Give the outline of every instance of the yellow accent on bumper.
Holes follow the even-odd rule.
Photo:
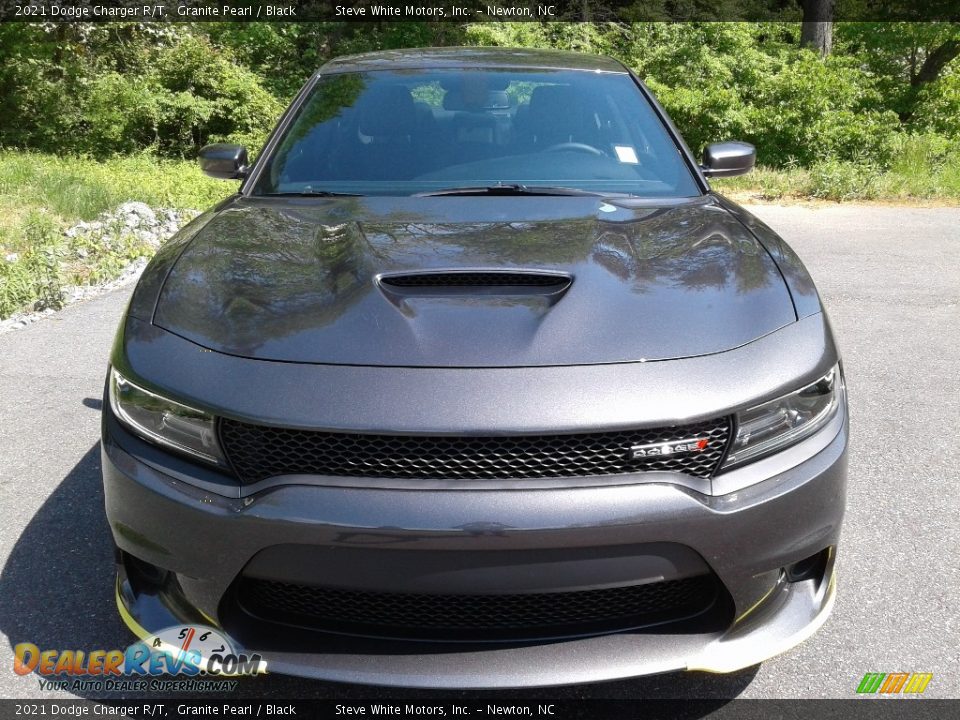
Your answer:
[[[146,639],[150,637],[150,633],[138,623],[128,611],[122,600],[120,592],[120,582],[118,577],[115,584],[115,600],[120,617],[124,623],[132,633],[142,640]]]
[[[734,672],[757,665],[792,649],[811,637],[822,627],[832,612],[836,598],[836,570],[830,576],[823,605],[813,620],[797,632],[777,642],[769,643],[765,649],[758,651],[751,645],[735,646],[731,643],[712,648],[713,652],[709,650],[694,662],[688,664],[686,670],[722,674]]]

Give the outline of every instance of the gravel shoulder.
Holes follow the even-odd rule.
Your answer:
[[[45,317],[49,317],[65,306],[95,297],[135,281],[147,263],[146,255],[151,255],[166,240],[199,213],[195,210],[153,209],[141,202],[126,202],[112,211],[103,213],[95,221],[78,223],[63,231],[61,240],[64,246],[59,252],[69,256],[58,259],[61,272],[65,264],[72,264],[99,273],[102,264],[116,257],[124,257],[124,247],[137,248],[138,257],[117,272],[108,281],[91,284],[48,287],[44,298],[36,301],[32,309],[23,309],[0,321],[0,334],[21,329]],[[17,252],[0,258],[0,262],[15,263],[22,259]],[[52,297],[58,307],[50,307]]]

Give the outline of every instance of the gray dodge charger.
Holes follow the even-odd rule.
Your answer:
[[[439,688],[532,686],[603,680],[678,670],[726,672],[752,666],[803,641],[823,624],[834,605],[836,556],[845,499],[848,416],[840,355],[814,284],[795,253],[763,223],[710,189],[707,178],[745,173],[754,165],[754,148],[738,141],[708,145],[698,163],[650,92],[628,69],[611,59],[569,53],[503,49],[459,48],[384,52],[334,59],[311,77],[253,163],[242,146],[210,145],[200,155],[208,175],[242,180],[239,191],[193,221],[157,253],[134,291],[112,352],[103,413],[102,463],[107,515],[116,546],[118,609],[129,627],[144,637],[178,624],[211,625],[273,672],[356,683]]]

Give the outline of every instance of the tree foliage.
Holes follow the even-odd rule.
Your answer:
[[[0,27],[0,50],[13,60],[0,68],[0,88],[7,111],[0,119],[0,141],[2,145],[103,156],[129,153],[149,147],[166,156],[193,155],[201,145],[215,141],[234,141],[260,144],[283,108],[283,103],[264,87],[256,73],[237,62],[228,49],[215,46],[205,35],[174,27],[143,24],[94,25],[80,24],[50,26],[8,25]]]
[[[147,150],[166,156],[192,156],[205,142],[229,140],[257,146],[300,86],[323,61],[341,54],[412,46],[493,45],[557,48],[612,55],[634,70],[654,90],[695,152],[713,140],[737,138],[756,143],[761,162],[775,166],[851,161],[886,167],[907,138],[924,137],[924,147],[956,147],[960,136],[960,23],[835,23],[832,53],[827,57],[800,47],[801,23],[705,23],[611,22],[597,2],[592,23],[213,23],[165,25],[144,23],[0,25],[0,55],[10,60],[0,65],[0,92],[6,112],[0,118],[0,145],[101,156]],[[637,3],[637,17],[656,17],[657,2]]]

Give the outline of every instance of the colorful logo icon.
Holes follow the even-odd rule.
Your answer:
[[[180,675],[191,677],[199,675],[220,676],[255,675],[266,671],[266,664],[259,654],[245,654],[237,650],[226,636],[216,629],[201,625],[181,625],[166,628],[147,638],[132,644],[124,650],[117,649],[103,650],[41,649],[33,643],[20,643],[14,647],[14,672],[20,676],[35,672],[42,676],[99,676],[103,677]]]
[[[857,694],[882,694],[887,695],[904,694],[919,695],[923,693],[932,679],[932,673],[912,673],[901,672],[897,673],[866,673],[856,690]]]

